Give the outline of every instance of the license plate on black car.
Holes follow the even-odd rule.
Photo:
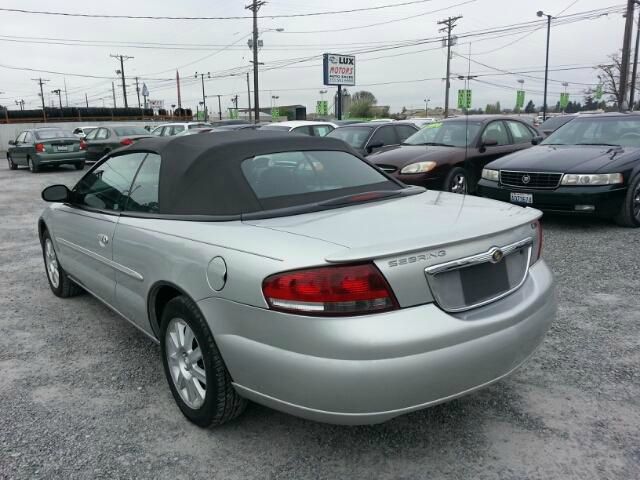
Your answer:
[[[510,201],[516,203],[532,204],[533,202],[533,196],[531,193],[511,192],[510,197]]]

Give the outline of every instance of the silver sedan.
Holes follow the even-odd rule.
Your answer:
[[[52,204],[43,212],[38,225],[48,280],[54,294],[63,298],[86,290],[160,344],[165,373],[176,403],[187,418],[200,426],[220,425],[242,413],[248,399],[305,418],[341,424],[376,423],[464,395],[504,378],[524,363],[541,342],[556,312],[552,274],[541,257],[542,239],[539,211],[480,198],[408,187],[370,165],[340,140],[260,131],[239,131],[226,134],[145,139],[102,158],[70,191],[63,184],[47,187],[41,196]]]

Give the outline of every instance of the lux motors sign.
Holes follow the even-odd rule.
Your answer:
[[[323,56],[323,69],[324,85],[346,85],[351,86],[355,85],[355,56],[345,55],[325,53]]]

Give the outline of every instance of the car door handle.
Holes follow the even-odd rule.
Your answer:
[[[100,246],[104,248],[105,247],[107,246],[109,242],[109,238],[107,235],[103,234],[98,234],[98,242]]]

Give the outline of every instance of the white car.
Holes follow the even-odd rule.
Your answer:
[[[274,130],[287,131],[312,136],[325,136],[339,126],[330,122],[306,121],[300,120],[298,121],[275,122],[270,124],[263,125],[259,128],[267,130]]]
[[[99,127],[95,126],[84,126],[82,127],[78,127],[73,130],[73,134],[77,137],[81,139],[87,138],[86,137],[86,135],[93,130],[95,130]]]
[[[184,131],[189,130],[195,128],[208,127],[212,126],[208,123],[204,122],[180,122],[176,123],[161,124],[151,131],[151,135],[156,136],[173,136],[178,134]]]
[[[413,124],[419,128],[421,128],[426,125],[436,122],[436,119],[431,117],[416,117],[414,118],[409,118],[405,120],[405,121]]]

